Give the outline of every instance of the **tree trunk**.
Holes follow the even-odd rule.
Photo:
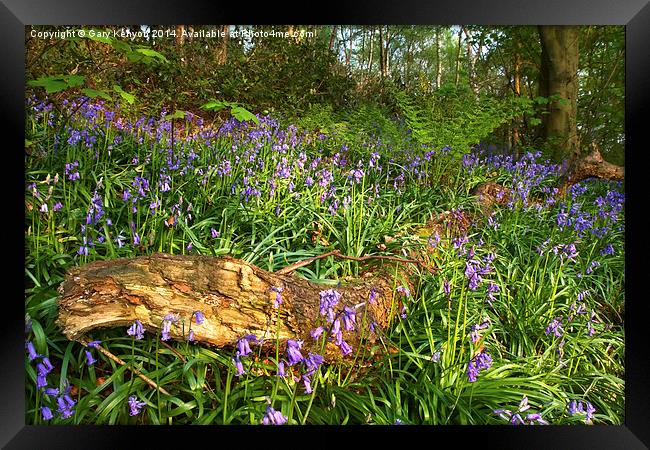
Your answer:
[[[386,62],[385,57],[384,38],[384,34],[383,29],[380,25],[379,30],[379,35],[380,57],[380,75],[382,79],[384,79],[386,74]]]
[[[221,25],[221,31],[223,34],[221,41],[218,47],[217,46],[216,59],[217,65],[222,65],[226,64],[227,60],[228,49],[229,37],[229,25]]]
[[[441,69],[442,69],[441,65],[440,54],[440,34],[439,29],[440,28],[436,27],[435,32],[436,50],[435,55],[436,53],[436,88],[440,88],[441,84],[441,78],[442,74]]]
[[[243,261],[225,257],[187,256],[161,254],[96,262],[70,269],[59,289],[60,294],[58,323],[70,340],[81,340],[85,334],[97,328],[129,326],[138,319],[147,331],[158,333],[165,316],[172,314],[181,319],[171,326],[170,338],[181,340],[186,339],[193,311],[202,311],[206,320],[200,325],[191,323],[195,341],[220,347],[234,345],[239,338],[250,333],[265,339],[264,348],[275,349],[275,339],[303,339],[307,350],[320,351],[309,333],[323,323],[319,314],[320,292],[331,288],[331,285],[319,285],[293,276],[267,272]],[[386,329],[400,306],[392,297],[394,280],[392,276],[368,274],[354,284],[335,288],[343,295],[336,310],[341,311],[345,305],[356,309],[356,330],[343,332],[344,340],[354,347],[374,343],[378,333]],[[338,359],[342,352],[331,342],[325,352],[328,359]],[[274,308],[276,296],[275,288],[281,288],[282,303],[278,309]],[[376,300],[368,301],[372,291],[376,292]]]
[[[176,25],[175,28],[175,43],[178,48],[180,48],[184,43],[185,38],[183,33],[185,28],[184,25]]]
[[[331,32],[329,44],[329,48],[330,52],[333,51],[334,42],[336,37],[337,26],[335,25],[334,25]]]
[[[460,66],[461,44],[462,34],[460,30],[459,31],[458,38],[458,42],[456,58],[455,69],[455,86],[457,87],[459,83],[460,73],[459,75]]]
[[[547,96],[555,96],[559,97],[549,103],[549,113],[544,123],[543,136],[553,147],[553,158],[557,161],[577,156],[579,152],[579,146],[577,130],[577,99],[578,89],[577,76],[579,57],[578,45],[579,37],[579,29],[575,26],[539,26],[538,29],[542,46],[542,69],[546,72],[540,76],[544,84],[541,89],[546,90]]]
[[[370,29],[370,38],[369,57],[368,74],[368,78],[370,78],[372,74],[373,57],[374,43],[374,29]]]
[[[514,73],[514,90],[517,97],[521,97],[521,75],[520,77],[521,63],[520,46],[517,42],[515,50]],[[519,132],[518,120],[516,118],[513,123],[512,147],[515,153],[515,158],[518,159],[520,155],[519,146],[520,141]]]

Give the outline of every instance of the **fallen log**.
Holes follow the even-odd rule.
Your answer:
[[[597,144],[592,143],[590,147],[590,152],[584,156],[575,160],[570,163],[566,173],[562,178],[555,198],[560,198],[566,195],[567,189],[573,185],[589,178],[597,178],[612,181],[624,181],[624,166],[619,166],[604,160],[600,152]],[[506,205],[516,197],[512,188],[493,182],[488,181],[480,183],[473,187],[470,194],[476,197],[482,209],[484,214],[490,214],[492,205]],[[531,203],[541,203],[544,201],[537,199],[531,199]]]
[[[614,181],[624,181],[624,166],[619,166],[604,160],[596,143],[590,144],[590,152],[583,157],[576,160],[571,166],[568,172],[566,184],[568,185],[575,184],[585,179],[593,177]]]
[[[325,321],[319,312],[320,292],[333,286],[313,283],[292,275],[272,273],[240,260],[224,257],[170,255],[158,253],[154,255],[94,262],[70,269],[59,289],[59,314],[57,322],[69,339],[79,341],[89,332],[98,328],[113,327],[128,327],[138,319],[147,331],[157,334],[165,317],[170,313],[180,319],[171,325],[170,338],[178,340],[187,339],[192,315],[195,311],[201,311],[205,317],[203,324],[191,323],[194,341],[221,347],[235,345],[237,340],[247,334],[255,334],[268,350],[275,349],[276,340],[302,339],[306,349],[320,350],[309,333]],[[392,319],[401,307],[398,296],[392,297],[396,286],[394,276],[367,274],[350,285],[335,287],[342,295],[338,310],[348,306],[356,309],[356,330],[343,332],[344,339],[356,350],[360,344],[369,346],[377,342],[379,332],[388,328]],[[325,354],[326,360],[339,359],[342,352],[333,344],[328,344]],[[283,301],[275,308],[277,290]],[[370,301],[372,291],[375,298]]]

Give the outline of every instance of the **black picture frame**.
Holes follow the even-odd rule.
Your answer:
[[[6,254],[4,310],[1,345],[2,382],[0,386],[0,445],[7,449],[40,448],[108,448],[131,447],[148,448],[172,438],[194,445],[198,439],[207,439],[211,446],[232,445],[223,440],[223,432],[240,445],[254,445],[251,437],[262,438],[261,445],[337,445],[349,440],[351,430],[365,443],[393,440],[413,445],[441,445],[447,436],[454,446],[508,448],[634,449],[650,447],[649,378],[646,360],[647,345],[644,333],[648,316],[647,300],[643,294],[647,235],[643,224],[644,194],[643,175],[646,140],[643,135],[646,113],[650,108],[650,5],[647,0],[468,0],[417,2],[413,1],[350,3],[323,2],[311,5],[309,13],[299,6],[283,6],[274,2],[258,5],[233,2],[146,0],[137,2],[82,0],[3,0],[0,6],[1,90],[3,123],[8,126],[3,141],[7,147],[2,152],[7,166],[2,178],[7,185],[3,191],[7,197],[18,201],[7,208],[3,225],[9,227],[4,236],[6,242],[21,242],[16,238],[24,232],[20,219],[13,221],[13,217],[24,217],[22,177],[24,113],[24,42],[26,25],[69,25],[157,23],[162,24],[270,23],[285,24],[386,24],[570,25],[625,25],[626,33],[626,295],[625,339],[626,351],[625,424],[620,426],[476,427],[275,427],[187,427],[25,426],[24,315],[22,286],[14,281],[24,276],[19,265],[12,262],[20,250]],[[323,439],[293,437],[296,433],[322,434]],[[422,435],[405,441],[413,433]]]

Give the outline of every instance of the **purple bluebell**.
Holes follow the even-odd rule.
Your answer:
[[[548,335],[552,333],[557,337],[562,337],[563,328],[562,327],[562,321],[561,317],[560,317],[553,319],[547,326],[545,332]]]
[[[28,341],[26,344],[26,348],[28,352],[29,356],[29,360],[32,361],[40,356],[36,351],[34,346],[32,342]]]
[[[66,394],[57,398],[57,403],[58,407],[57,410],[60,414],[62,419],[66,419],[72,416],[75,413],[72,409],[75,403],[67,394]]]
[[[285,365],[283,361],[280,361],[277,365],[277,376],[281,377],[285,377],[286,376]]]
[[[204,315],[201,311],[198,310],[193,313],[193,314],[195,321],[195,322],[197,325],[201,325],[205,320],[205,316]]]
[[[306,394],[310,394],[314,391],[313,390],[311,386],[311,381],[308,375],[307,374],[303,374],[302,377],[301,377],[305,387],[305,392]]]
[[[600,255],[603,256],[608,255],[612,255],[616,252],[615,251],[613,247],[612,244],[608,244],[600,251]]]
[[[339,347],[343,356],[345,356],[351,353],[353,351],[352,350],[351,346],[345,341],[343,339],[339,345]]]
[[[42,406],[44,407],[41,407],[41,412],[43,420],[48,421],[52,419],[54,417],[50,408],[46,406]]]
[[[54,388],[49,388],[44,390],[44,394],[50,396],[55,397],[59,395],[59,393],[58,389]]]
[[[345,330],[352,331],[355,329],[355,325],[356,311],[352,308],[345,306],[344,308],[343,315],[342,319],[343,317],[344,326]]]
[[[282,425],[287,423],[288,418],[281,413],[282,412],[276,410],[270,406],[268,406],[266,412],[265,416],[263,417],[262,422],[265,425]]]
[[[85,353],[87,361],[87,365],[90,366],[97,362],[96,358],[95,360],[91,352],[86,350]]]
[[[134,339],[140,340],[144,338],[144,328],[142,324],[139,320],[136,319],[134,323],[128,328],[127,333],[128,335],[133,336],[136,338]]]
[[[142,407],[146,406],[146,402],[142,401],[138,401],[138,400],[137,396],[133,395],[128,398],[128,405],[130,409],[129,415],[134,416],[140,413]]]
[[[309,353],[307,357],[304,359],[304,363],[307,370],[306,370],[305,374],[312,375],[324,361],[324,357],[318,354]]]
[[[47,385],[46,374],[45,374],[40,371],[37,375],[37,379],[36,384],[37,389],[41,389],[47,387]]]
[[[277,309],[282,303],[283,299],[281,293],[283,291],[282,287],[278,287],[274,286],[270,288],[276,294],[275,297],[273,307]]]
[[[239,377],[240,376],[246,373],[244,369],[243,364],[238,354],[233,361],[234,364],[236,369],[236,373],[235,375]]]
[[[312,338],[316,340],[324,332],[324,328],[321,326],[319,326],[311,331],[310,334]]]
[[[287,347],[286,349],[288,357],[288,363],[290,367],[303,360],[303,357],[300,351],[303,341],[290,339],[287,342]]]
[[[409,297],[411,295],[410,290],[406,287],[402,286],[398,286],[395,290],[405,296]]]
[[[238,348],[237,353],[238,356],[246,356],[253,352],[250,347],[250,341],[256,341],[257,339],[255,335],[247,335],[237,340],[237,347]]]

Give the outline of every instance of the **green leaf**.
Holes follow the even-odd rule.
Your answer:
[[[200,107],[201,109],[210,110],[219,110],[225,108],[226,106],[223,102],[214,100],[205,104]]]
[[[149,48],[138,48],[134,51],[149,57],[158,59],[162,62],[169,62],[165,56],[158,52]]]
[[[69,87],[75,87],[83,85],[83,84],[85,80],[85,76],[77,75],[68,75],[64,77],[64,78]]]
[[[130,104],[133,104],[135,101],[135,96],[126,92],[118,85],[113,85],[113,87],[114,91],[120,94],[120,96]]]
[[[78,75],[57,75],[59,76],[41,77],[35,80],[31,80],[27,82],[28,85],[38,87],[44,87],[48,94],[59,92],[72,87],[76,87],[83,84],[85,77]]]
[[[240,121],[252,121],[259,125],[259,119],[253,114],[249,111],[242,107],[236,106],[231,109],[231,115]]]
[[[91,98],[101,97],[109,101],[113,100],[111,96],[107,93],[105,91],[101,91],[89,88],[85,88],[81,90],[82,93]]]
[[[59,79],[54,79],[50,77],[48,78],[40,78],[36,80],[30,80],[27,84],[31,86],[38,87],[44,87],[47,93],[49,94],[61,91],[67,89],[67,84],[63,81]]]
[[[174,113],[165,115],[162,120],[182,119],[186,118],[186,111],[176,110]]]

